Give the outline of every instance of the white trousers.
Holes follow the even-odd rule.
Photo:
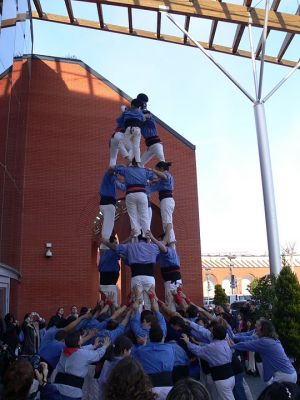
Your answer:
[[[284,373],[280,371],[276,371],[273,375],[273,378],[271,383],[276,382],[287,382],[296,383],[297,381],[297,375],[296,370],[294,373],[290,374]]]
[[[161,143],[155,143],[147,148],[147,149],[143,154],[141,158],[141,163],[143,167],[146,163],[147,163],[154,157],[155,157],[160,161],[165,161],[163,146]]]
[[[148,211],[148,200],[146,194],[142,192],[137,192],[135,193],[131,193],[127,194],[125,199],[126,203],[127,211],[130,218],[131,229],[135,236],[139,236],[141,228],[145,237],[146,231],[150,230],[149,216]]]
[[[134,157],[136,161],[136,162],[141,163],[140,152],[141,128],[137,127],[127,127],[124,135],[125,139],[125,145],[126,149],[128,149],[129,153],[129,157],[131,161]]]
[[[118,290],[116,285],[100,285],[100,292],[103,292],[106,297],[107,297],[109,293],[113,293],[113,304],[116,306],[118,306]]]
[[[167,224],[172,224],[172,228],[170,232],[169,242],[171,243],[176,241],[173,226],[173,213],[175,206],[175,202],[173,198],[169,197],[169,198],[162,199],[160,202],[160,208],[162,221],[163,229],[165,232]]]
[[[215,385],[218,395],[218,399],[223,400],[235,400],[233,393],[233,389],[235,384],[235,380],[234,376],[224,380],[220,380],[214,381]]]
[[[110,140],[110,160],[109,164],[110,168],[115,166],[117,162],[118,152],[120,151],[121,154],[123,158],[129,157],[129,154],[125,147],[125,137],[123,132],[116,132],[112,138]]]
[[[153,287],[155,288],[155,278],[151,276],[138,275],[140,276],[131,277],[131,291],[136,286],[142,294],[142,299],[144,304],[144,308],[148,310],[151,310],[151,303],[148,294],[148,292],[152,286]]]
[[[172,294],[172,292],[177,291],[177,287],[178,288],[182,286],[182,281],[181,279],[174,282],[168,281],[164,282],[165,294],[165,302],[168,308],[172,311],[176,311],[176,303]]]
[[[109,240],[110,237],[112,233],[114,226],[116,208],[113,204],[110,204],[106,205],[101,205],[99,206],[100,210],[103,215],[102,229],[101,234],[103,239]],[[100,248],[101,249],[108,249],[108,247],[101,243]]]

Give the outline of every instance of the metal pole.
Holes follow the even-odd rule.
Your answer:
[[[258,98],[259,102],[261,100],[262,86],[263,80],[264,64],[265,48],[267,36],[267,28],[269,9],[269,0],[266,0],[265,13],[264,26],[263,30],[262,45],[262,51],[260,69],[259,81],[258,94]]]
[[[251,51],[251,55],[253,72],[254,85],[255,89],[256,99],[258,99],[258,87],[257,76],[255,58],[253,42],[252,23],[252,19],[250,19],[249,22],[248,27],[249,39]]]
[[[265,214],[266,226],[268,243],[268,247],[270,267],[270,272],[276,276],[280,273],[281,266],[279,236],[278,232],[276,210],[274,191],[270,155],[268,138],[264,106],[262,102],[257,101],[254,105],[254,110],[256,126],[260,164],[263,193]]]
[[[160,11],[161,13],[165,13],[165,14],[178,28],[179,29],[199,48],[201,52],[213,62],[238,88],[240,90],[254,103],[255,99],[235,80],[225,69],[222,65],[217,62],[203,47],[199,42],[190,35],[188,31],[187,31],[182,27],[174,20],[172,16],[164,11]]]
[[[300,66],[300,59],[298,62],[293,68],[278,84],[270,91],[268,95],[267,94],[263,100],[264,104],[280,87],[289,77],[293,75]]]

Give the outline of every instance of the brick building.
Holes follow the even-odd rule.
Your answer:
[[[98,210],[98,185],[108,164],[108,142],[122,104],[129,104],[129,98],[123,92],[80,61],[46,57],[30,56],[16,61],[0,75],[0,154],[1,160],[0,188],[2,203],[0,218],[1,229],[0,246],[0,282],[7,283],[0,287],[2,309],[6,311],[10,310],[21,318],[26,312],[37,311],[47,318],[60,306],[67,308],[73,305],[92,305],[98,297],[97,240],[93,229]],[[164,145],[167,160],[173,161],[172,172],[175,178],[175,190],[174,195],[176,203],[174,218],[178,252],[181,258],[184,284],[191,298],[197,302],[202,302],[202,289],[195,147],[161,121],[157,119],[159,133]],[[121,241],[130,233],[127,213],[121,213],[116,224],[116,231]],[[152,229],[155,235],[162,231],[157,195],[153,195],[153,215]],[[120,282],[123,297],[128,287],[128,273],[124,270]],[[46,243],[51,243],[52,257],[46,257]]]
[[[202,256],[203,280],[203,285],[204,297],[212,299],[214,296],[214,286],[219,283],[225,290],[227,295],[235,294],[238,295],[249,295],[247,288],[250,283],[256,278],[260,278],[270,273],[269,258],[266,256],[259,256],[240,254],[238,255],[206,254]],[[300,282],[300,255],[293,255],[285,257]],[[237,288],[232,289],[230,285],[233,276]]]

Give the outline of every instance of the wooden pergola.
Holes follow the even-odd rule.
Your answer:
[[[184,17],[184,27],[187,32],[194,19],[205,19],[210,21],[210,32],[208,41],[199,41],[203,48],[208,50],[242,57],[251,58],[251,52],[240,48],[244,32],[249,23],[254,27],[263,29],[265,14],[265,10],[251,6],[254,0],[240,0],[241,5],[233,4],[220,0],[178,0],[174,1],[158,0],[81,0],[80,3],[94,3],[98,21],[85,20],[74,14],[71,0],[61,0],[65,5],[68,16],[52,14],[43,9],[40,0],[33,0],[36,11],[32,10],[32,19],[58,23],[128,35],[188,46],[196,46],[186,35],[178,36],[173,36],[161,33],[161,11],[163,7],[171,14],[179,15]],[[290,67],[294,67],[299,59],[285,59],[284,57],[295,36],[300,33],[300,6],[296,9],[294,14],[278,11],[283,2],[279,0],[273,0],[268,16],[268,23],[267,36],[273,31],[279,31],[285,33],[277,56],[265,54],[264,58],[266,62]],[[135,29],[133,11],[134,9],[156,12],[156,29],[152,31]],[[115,25],[106,23],[103,11],[103,6],[126,8],[126,12],[128,16],[128,22],[126,26]],[[236,25],[230,48],[215,42],[219,22]],[[255,50],[255,57],[259,60],[261,56],[262,46],[262,37]]]

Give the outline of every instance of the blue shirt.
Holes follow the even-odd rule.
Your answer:
[[[155,176],[153,172],[148,170],[144,168],[134,167],[126,167],[119,165],[118,164],[115,168],[115,172],[120,175],[124,176],[126,188],[130,185],[142,185],[146,186],[147,185],[149,180],[153,180]]]
[[[161,268],[165,268],[175,266],[180,266],[180,259],[176,252],[176,251],[174,248],[168,247],[166,253],[162,252],[160,252],[159,257],[159,263]]]
[[[137,242],[139,243],[134,243],[120,244],[116,246],[116,252],[123,258],[127,260],[129,266],[132,264],[155,264],[157,256],[160,251],[157,245],[153,243],[147,243],[143,241]]]
[[[251,351],[258,352],[261,357],[263,365],[264,379],[265,382],[270,380],[275,372],[279,371],[288,374],[293,374],[295,370],[291,363],[289,359],[286,355],[280,341],[270,338],[266,337],[262,337],[255,340],[251,340],[246,342],[242,342],[234,345],[234,349],[241,351]]]
[[[110,250],[104,250],[101,255],[100,258],[98,268],[100,273],[101,272],[119,272],[120,269],[119,262],[120,257],[118,255],[114,250],[108,249]]]
[[[138,108],[136,109],[128,108],[130,109],[126,109],[116,120],[118,127],[123,128],[125,128],[126,122],[127,120],[132,119],[137,119],[142,122],[143,122],[145,118],[143,112],[139,109]]]
[[[64,342],[60,341],[58,341],[54,339],[54,340],[47,344],[47,346],[41,346],[39,350],[39,355],[54,369],[58,363],[62,351],[65,347],[65,346]]]
[[[167,179],[163,179],[161,178],[156,184],[152,185],[151,186],[151,191],[173,191],[174,189],[174,179],[172,175],[167,171],[162,172],[166,175]]]
[[[100,196],[111,197],[116,198],[117,194],[116,193],[116,183],[117,179],[116,176],[107,172],[105,173],[100,186],[99,191]]]
[[[130,321],[130,325],[131,329],[136,337],[143,337],[147,336],[149,340],[148,334],[149,335],[150,328],[143,328],[141,321],[141,313],[137,310],[132,316]],[[164,337],[166,336],[167,332],[167,327],[166,322],[162,314],[159,311],[154,313],[155,316],[159,325],[162,330]]]
[[[200,358],[208,362],[210,367],[220,366],[226,364],[231,363],[232,359],[232,351],[229,346],[226,340],[213,340],[211,343],[203,346],[199,346],[188,342],[187,346],[190,351],[195,355]]]
[[[157,131],[155,121],[153,117],[151,115],[150,118],[146,118],[141,128],[141,132],[142,136],[146,139],[152,137],[157,136]]]
[[[139,347],[134,350],[133,355],[141,364],[147,374],[156,374],[162,372],[170,372],[173,370],[175,362],[175,353],[174,349],[172,345],[167,343],[157,343],[149,342],[148,344]]]

